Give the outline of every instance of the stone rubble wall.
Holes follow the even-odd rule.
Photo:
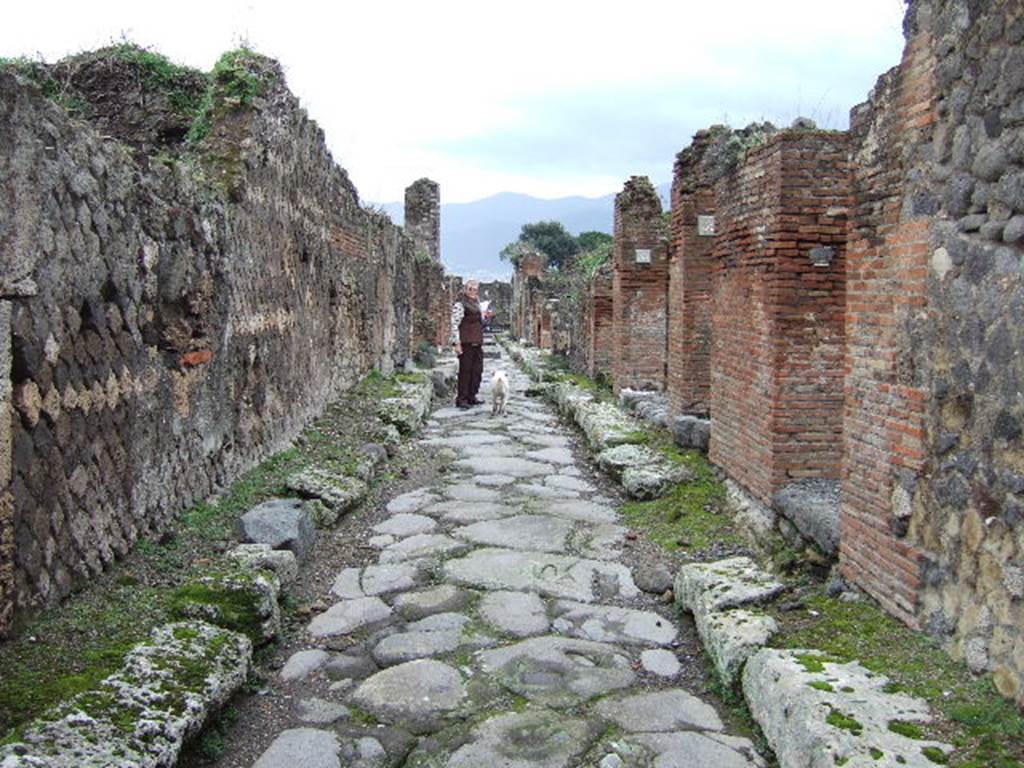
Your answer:
[[[418,259],[440,264],[441,257],[440,234],[440,189],[438,183],[426,178],[421,178],[405,189],[404,210],[404,229],[413,243],[413,252]]]
[[[128,552],[135,540],[164,528],[175,515],[289,442],[322,407],[375,367],[387,372],[410,357],[417,275],[411,241],[384,217],[362,209],[355,189],[325,148],[323,135],[287,89],[277,64],[255,57],[252,64],[270,85],[249,105],[218,98],[211,131],[192,160],[153,156],[70,117],[25,79],[0,72],[0,201],[8,214],[0,220],[0,339],[11,339],[7,365],[9,428],[0,503],[0,631],[10,623],[15,610],[54,602]]]

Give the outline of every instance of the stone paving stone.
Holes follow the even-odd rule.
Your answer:
[[[403,537],[423,533],[428,533],[434,530],[437,525],[436,520],[423,515],[412,513],[397,513],[385,521],[373,527],[373,531],[383,534],[388,534],[398,537]]]
[[[380,720],[400,724],[414,734],[428,733],[441,729],[446,717],[455,713],[465,703],[466,691],[462,678],[458,671],[442,662],[427,659],[413,661],[388,668],[366,679],[352,694],[352,702]]]
[[[528,452],[524,457],[558,465],[572,465],[575,460],[570,449],[563,447],[550,447]]]
[[[508,646],[480,652],[478,656],[483,671],[494,675],[501,684],[510,690],[544,706],[559,708],[573,707],[594,698],[632,685],[637,680],[631,668],[631,659],[619,648],[608,644],[551,636],[543,636],[522,641]]]
[[[544,479],[544,484],[549,487],[579,492],[588,493],[595,492],[597,487],[588,482],[575,477],[565,476],[560,474],[550,476]]]
[[[653,612],[603,605],[591,605],[561,600],[553,606],[554,628],[561,633],[592,641],[633,644],[667,645],[677,637],[677,629],[672,622]]]
[[[441,502],[426,509],[425,512],[440,517],[445,521],[459,523],[466,523],[484,520],[491,520],[509,516],[517,512],[516,508],[500,502],[454,502]]]
[[[501,499],[502,494],[499,492],[490,488],[481,487],[471,483],[464,483],[456,485],[450,486],[443,489],[443,494],[448,498],[457,501],[480,502],[495,502]]]
[[[478,522],[452,531],[453,536],[475,543],[523,550],[557,552],[565,552],[567,539],[572,527],[572,522],[554,517],[535,515],[519,515],[498,520]]]
[[[535,591],[543,595],[590,602],[600,597],[634,597],[638,592],[628,571],[623,565],[561,555],[535,552],[522,552],[488,548],[475,551],[463,557],[446,561],[443,570],[447,580],[466,586],[495,590],[499,589]]]
[[[336,578],[331,589],[331,593],[340,598],[348,600],[363,597],[365,596],[361,586],[361,568],[345,568]]]
[[[394,602],[394,608],[405,619],[411,621],[419,619],[438,613],[458,611],[468,603],[470,596],[468,592],[452,585],[445,584],[433,588],[417,592],[408,592],[398,596]]]
[[[315,637],[326,637],[348,633],[382,621],[391,616],[393,609],[377,597],[365,597],[352,600],[347,600],[337,603],[326,611],[313,619],[308,626],[308,631]]]
[[[422,584],[427,579],[424,573],[418,566],[401,563],[381,565],[370,565],[362,570],[361,583],[364,594],[371,596],[406,591]]]
[[[436,494],[432,493],[429,488],[421,488],[393,498],[386,506],[386,511],[391,514],[408,513],[416,512],[426,506],[440,499]]]
[[[547,633],[550,626],[545,603],[538,595],[528,592],[496,591],[485,594],[479,605],[479,612],[483,620],[500,631],[516,637],[527,637]]]
[[[600,734],[600,725],[587,720],[562,716],[547,709],[499,715],[486,720],[473,730],[470,742],[458,748],[446,763],[447,768],[480,768],[487,766],[506,768],[566,768],[585,752]]]
[[[486,432],[473,431],[452,433],[448,436],[432,438],[421,441],[421,445],[457,448],[466,447],[478,447],[488,445],[507,444],[511,442],[509,438],[503,435]]]
[[[626,535],[628,531],[625,527],[609,523],[603,523],[579,528],[575,531],[569,546],[584,557],[602,560],[617,560],[621,555],[621,548],[626,539]]]
[[[517,479],[509,475],[497,474],[486,474],[484,475],[478,475],[474,477],[476,484],[491,487],[502,487],[510,485]]]
[[[656,756],[652,764],[660,768],[692,768],[707,766],[717,768],[762,768],[766,764],[756,753],[748,740],[723,735],[692,732],[646,733],[630,735],[625,741],[639,744],[654,751]]]
[[[521,484],[514,487],[517,493],[538,498],[547,499],[574,499],[579,498],[579,493],[568,489],[536,484]]]
[[[558,499],[560,500],[542,500],[538,511],[543,513],[580,521],[592,523],[614,523],[618,521],[618,515],[614,507],[610,504],[600,503],[594,500]]]
[[[371,537],[366,541],[368,545],[375,548],[382,549],[390,545],[396,541],[395,537],[391,535],[379,535]]]
[[[675,677],[679,673],[681,666],[677,656],[666,649],[650,649],[641,652],[641,665],[648,672],[660,677],[669,678]]]
[[[314,697],[301,700],[298,705],[298,718],[304,722],[322,725],[330,724],[342,720],[347,720],[350,716],[350,710],[341,704]]]
[[[299,728],[283,731],[251,768],[340,768],[341,764],[339,757],[340,744],[336,735],[329,731],[310,728]]]
[[[722,731],[724,726],[715,709],[683,689],[669,689],[655,692],[605,698],[595,706],[594,711],[599,717],[612,721],[624,730],[631,732],[663,732],[681,730]]]
[[[478,633],[468,634],[466,630],[471,621],[468,616],[456,613],[443,613],[430,616],[410,624],[402,632],[390,635],[379,641],[373,651],[373,657],[382,666],[388,666],[420,658],[425,658],[451,652],[464,647],[474,649],[492,646],[496,641],[491,637]]]
[[[493,473],[505,474],[517,477],[543,477],[553,472],[553,466],[549,464],[523,458],[511,457],[471,457],[454,462],[454,466],[461,470],[476,474]]]
[[[384,564],[445,555],[453,555],[464,551],[469,548],[465,542],[457,541],[449,536],[442,534],[419,534],[401,540],[381,551],[379,558],[379,563]]]
[[[297,652],[290,657],[279,673],[279,678],[284,681],[292,681],[306,678],[325,664],[329,658],[329,654],[325,651],[318,649],[311,649]]]

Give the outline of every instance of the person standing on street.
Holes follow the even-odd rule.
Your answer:
[[[455,352],[459,359],[457,407],[465,409],[483,402],[477,398],[483,371],[483,322],[479,300],[479,282],[475,280],[468,280],[465,285],[463,295],[453,304],[451,316],[451,339]]]

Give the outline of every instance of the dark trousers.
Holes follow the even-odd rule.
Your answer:
[[[457,404],[472,404],[476,398],[479,391],[483,369],[483,350],[481,344],[462,344],[462,353],[459,357],[458,386]]]

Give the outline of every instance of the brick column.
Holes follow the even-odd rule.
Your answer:
[[[711,408],[713,423],[709,457],[760,500],[770,504],[774,492],[798,479],[839,477],[842,445],[842,386],[845,243],[849,196],[849,170],[846,134],[795,129],[778,135],[751,152],[738,170],[718,183],[712,310],[714,330],[711,359]]]
[[[667,348],[668,233],[657,192],[647,177],[631,177],[615,200],[612,303],[613,309],[613,345],[612,376],[616,392],[624,387],[662,390],[665,386]]]
[[[609,265],[605,265],[593,276],[588,286],[588,301],[589,325],[587,359],[587,372],[589,376],[596,379],[602,375],[610,375],[613,341],[613,323],[612,272]]]
[[[709,149],[720,143],[729,133],[728,129],[718,127],[696,133],[691,145],[678,154],[675,165],[672,192],[672,248],[670,267],[668,306],[669,340],[668,344],[667,385],[672,415],[707,415],[709,411],[710,365],[712,335],[711,314],[711,274],[714,233],[715,200],[712,170],[703,163]]]
[[[421,178],[405,189],[405,200],[404,229],[414,244],[414,254],[416,258],[441,263],[440,240],[440,201],[439,184],[426,178]]]

